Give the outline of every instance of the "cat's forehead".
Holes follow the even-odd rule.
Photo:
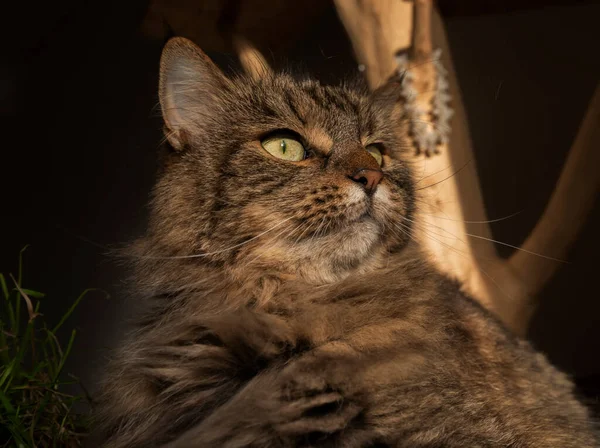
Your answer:
[[[245,100],[251,102],[255,109],[255,113],[263,114],[265,119],[271,118],[275,121],[279,120],[286,122],[305,133],[307,138],[321,140],[324,146],[327,146],[327,141],[332,139],[359,138],[363,135],[371,133],[376,125],[376,121],[371,110],[369,97],[359,90],[350,89],[343,86],[327,86],[313,80],[307,80],[297,81],[288,76],[276,76],[252,85],[247,84],[242,88],[246,92]]]

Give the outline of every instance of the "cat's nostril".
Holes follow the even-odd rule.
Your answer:
[[[349,176],[352,180],[363,185],[365,190],[369,194],[373,192],[375,188],[381,180],[383,176],[383,172],[380,170],[364,169],[360,169],[351,176]]]

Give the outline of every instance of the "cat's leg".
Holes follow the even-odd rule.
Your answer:
[[[361,410],[359,406],[353,403],[346,402],[340,392],[324,390],[320,385],[315,384],[316,388],[297,396],[290,396],[287,387],[288,376],[281,371],[271,370],[260,374],[243,387],[234,397],[199,424],[174,441],[164,446],[164,448],[206,448],[215,446],[231,448],[252,447],[293,447],[310,443],[311,438],[322,439],[344,428]]]
[[[155,447],[182,431],[188,425],[209,412],[210,408],[240,387],[240,382],[236,377],[237,370],[235,360],[225,348],[215,344],[208,338],[182,343],[174,343],[168,340],[161,344],[142,336],[125,347],[112,363],[111,368],[105,377],[99,404],[96,414],[96,425],[93,445],[114,448]],[[200,330],[199,335],[210,336],[208,332]]]
[[[263,447],[324,446],[356,447],[369,446],[380,440],[379,435],[361,426],[361,416],[365,411],[364,387],[365,373],[374,366],[373,360],[368,360],[345,342],[331,342],[298,356],[281,365],[262,372],[245,385],[237,394],[198,425],[173,442],[164,446],[170,448],[200,448],[218,446],[233,448],[252,446]]]
[[[139,333],[122,348],[105,377],[97,420],[98,438],[106,448],[158,446],[173,438],[208,416],[276,358],[289,350],[295,343],[284,322],[272,316],[242,311],[197,320],[189,319],[178,325],[155,326]]]

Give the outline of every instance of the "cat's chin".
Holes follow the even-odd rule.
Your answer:
[[[318,238],[306,240],[300,244],[296,244],[288,248],[288,260],[295,274],[311,284],[327,284],[339,281],[354,273],[366,272],[373,269],[379,265],[385,252],[385,246],[382,240],[381,227],[373,218],[366,214],[333,232]]]

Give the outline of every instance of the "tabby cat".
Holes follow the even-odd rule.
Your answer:
[[[138,325],[112,360],[105,378],[97,428],[105,447],[284,447],[307,446],[352,447],[593,447],[599,444],[588,410],[575,398],[573,383],[528,344],[505,329],[503,325],[427,262],[409,233],[416,202],[410,168],[402,155],[408,145],[398,98],[401,80],[393,79],[372,93],[346,86],[333,87],[283,74],[266,73],[259,79],[247,75],[225,76],[196,45],[179,37],[168,41],[161,60],[160,97],[168,149],[152,198],[152,213],[146,234],[130,248],[135,270],[133,288],[141,306]]]

